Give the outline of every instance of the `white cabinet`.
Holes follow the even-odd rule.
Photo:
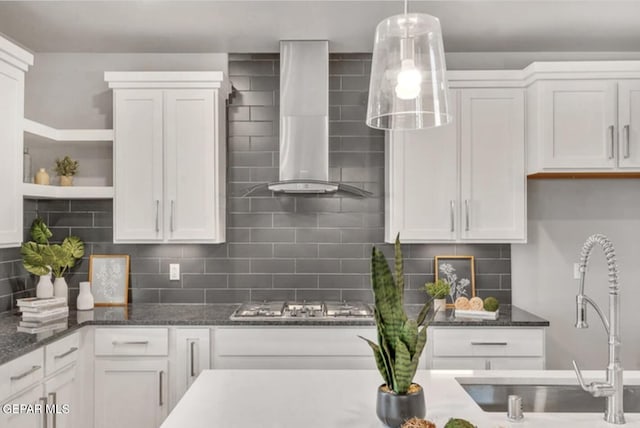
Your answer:
[[[165,72],[152,73],[148,72],[133,73],[107,72],[105,78],[114,92],[114,241],[137,243],[166,242],[201,242],[216,243],[225,241],[225,100],[227,92],[222,72],[193,72],[187,73]]]
[[[168,413],[169,389],[169,332],[167,328],[101,328],[95,328],[94,339],[95,371],[94,420],[94,428],[110,428],[116,426],[123,428],[158,428]]]
[[[43,414],[38,414],[15,411],[10,412],[0,411],[0,426],[4,428],[46,428],[44,419],[47,415]],[[26,391],[1,404],[2,408],[8,405],[40,405],[44,406],[46,403],[46,399],[43,395],[42,386],[39,384]]]
[[[33,64],[33,55],[27,52],[0,36],[0,153],[2,153],[0,160],[0,201],[0,248],[7,247],[18,247],[22,241],[23,232],[22,193],[22,167],[23,163],[22,144],[22,123],[24,112],[24,75],[29,66]]]
[[[47,415],[48,421],[47,427],[66,428],[81,428],[79,421],[81,416],[82,408],[79,404],[79,396],[80,392],[78,376],[75,364],[71,364],[54,376],[44,382],[44,394],[47,398],[47,404],[52,407],[52,411]]]
[[[526,238],[526,192],[524,126],[524,94],[521,88],[478,88],[451,91],[454,122],[448,126],[419,131],[398,131],[389,133],[386,146],[387,188],[385,239],[391,243],[399,232],[403,243],[433,242],[524,242]]]
[[[367,343],[357,337],[360,335],[376,341],[376,327],[333,327],[329,328],[317,327],[219,327],[214,329],[212,346],[213,352],[212,365],[213,369],[376,369],[375,361],[371,350]]]
[[[609,172],[640,171],[640,80],[589,79],[575,80],[545,80],[536,82],[528,89],[529,99],[528,125],[529,129],[529,159],[528,174],[543,172]]]
[[[429,339],[425,351],[425,362],[426,368],[437,369],[479,369],[483,370],[494,369],[545,369],[545,331],[543,327],[444,327],[430,326],[428,332]]]
[[[170,391],[171,391],[171,408],[173,408],[202,371],[210,368],[210,330],[207,328],[175,328],[175,342],[174,351],[171,361],[171,369],[172,379]]]

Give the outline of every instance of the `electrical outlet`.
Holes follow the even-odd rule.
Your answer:
[[[573,266],[573,275],[574,279],[580,279],[580,264],[578,263],[574,263]]]
[[[180,278],[180,265],[176,263],[177,264],[171,264],[169,265],[170,269],[170,280],[179,280]]]

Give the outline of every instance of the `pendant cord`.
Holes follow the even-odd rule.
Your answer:
[[[404,0],[404,14],[407,15],[408,11],[408,0]]]

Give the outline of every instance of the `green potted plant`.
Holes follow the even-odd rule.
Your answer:
[[[64,239],[61,244],[50,244],[49,239],[54,235],[41,218],[37,218],[33,221],[30,231],[32,241],[23,243],[21,249],[23,260],[23,265],[27,271],[40,277],[36,291],[37,297],[62,297],[67,298],[67,285],[63,275],[75,266],[76,261],[82,258],[84,254],[84,242],[76,236],[69,236]],[[52,273],[55,278],[51,292],[49,287],[50,279],[46,280]]]
[[[425,284],[425,288],[427,292],[433,300],[434,306],[434,312],[443,311],[446,309],[446,298],[450,292],[450,286],[447,282],[442,279],[438,279],[437,281]]]
[[[55,161],[56,165],[55,170],[56,174],[60,177],[60,186],[73,186],[73,176],[76,175],[79,166],[78,161],[74,160],[67,155],[61,160],[57,158]]]
[[[369,345],[373,351],[377,367],[385,383],[378,388],[376,410],[378,418],[389,427],[397,428],[413,417],[423,418],[426,412],[423,388],[413,381],[418,365],[418,361],[427,340],[425,320],[430,306],[430,301],[424,305],[416,320],[409,319],[404,309],[404,283],[403,262],[399,234],[395,242],[395,278],[384,255],[376,246],[372,248],[371,269],[371,281],[375,299],[374,313],[378,339],[377,343],[362,337]]]

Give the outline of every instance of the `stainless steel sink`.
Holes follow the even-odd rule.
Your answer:
[[[508,395],[518,395],[522,397],[524,412],[579,413],[601,413],[605,407],[605,398],[596,398],[581,389],[580,385],[544,385],[522,384],[465,384],[460,382],[464,389],[483,410],[490,412],[507,412]],[[640,385],[624,386],[624,411],[630,413],[640,413]]]

